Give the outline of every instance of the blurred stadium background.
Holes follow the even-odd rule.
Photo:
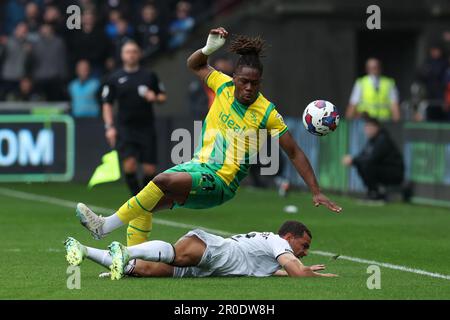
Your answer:
[[[353,196],[364,192],[363,184],[354,169],[342,166],[341,159],[345,154],[356,154],[366,142],[362,120],[344,119],[354,81],[365,73],[365,59],[375,56],[382,61],[384,74],[395,79],[400,98],[401,120],[383,122],[404,156],[406,180],[414,187],[412,201],[420,205],[400,204],[388,205],[380,216],[387,225],[391,221],[392,233],[401,234],[409,212],[416,218],[410,233],[429,219],[428,231],[437,235],[425,250],[429,250],[442,238],[441,247],[436,249],[441,258],[446,253],[444,229],[449,221],[450,185],[450,4],[447,0],[378,1],[381,11],[381,30],[368,30],[366,25],[368,1],[320,0],[316,1],[272,0],[251,1],[229,0],[206,1],[82,0],[6,0],[0,2],[0,180],[4,202],[9,203],[8,212],[1,209],[0,219],[13,225],[26,221],[24,211],[33,210],[34,204],[15,203],[21,196],[7,193],[12,190],[76,201],[75,196],[109,208],[119,205],[129,195],[123,184],[101,187],[90,195],[85,186],[104,154],[110,150],[104,136],[100,97],[102,81],[119,65],[119,47],[128,39],[135,39],[144,50],[144,65],[157,73],[165,86],[169,98],[164,105],[154,107],[157,120],[159,171],[171,167],[170,152],[175,143],[169,140],[174,129],[183,128],[193,131],[193,120],[200,120],[209,108],[207,94],[186,68],[186,59],[191,52],[203,46],[209,28],[222,25],[233,34],[262,35],[270,45],[266,58],[263,91],[276,104],[292,133],[311,161],[323,188],[340,195],[338,199],[346,205],[354,227],[366,226],[355,234],[356,242],[364,242],[363,230],[370,234],[369,224],[385,227],[377,218],[376,209],[369,209],[367,222],[358,220],[364,208],[352,204]],[[233,207],[218,210],[216,222],[211,211],[208,219],[211,226],[233,232],[269,227],[274,223],[265,212],[259,225],[254,224],[258,216],[253,203],[276,193],[277,177],[262,177],[260,181],[248,177],[246,184],[269,190],[248,191],[236,200],[236,205],[252,213],[251,218],[227,225],[226,213]],[[329,100],[337,106],[341,114],[341,122],[337,131],[324,138],[318,138],[306,132],[300,119],[306,104],[317,99]],[[88,101],[89,107],[77,109],[78,93],[69,88],[80,79],[75,68],[81,59],[89,63],[89,78],[96,82],[95,98]],[[68,30],[66,8],[74,3],[82,8],[81,30]],[[305,186],[285,158],[279,175],[295,188]],[[343,222],[333,231],[331,222],[315,220],[306,213],[315,228],[335,236],[348,231]],[[170,216],[175,220],[203,226],[206,218],[192,214]],[[448,263],[437,261],[421,264],[426,268],[449,274]],[[2,237],[12,236],[11,246],[21,246],[21,238],[15,238],[15,232],[2,223],[6,231]],[[74,219],[65,218],[63,227],[73,232],[79,228]],[[44,220],[49,223],[54,217],[52,209],[38,207],[41,213],[50,212]],[[354,247],[340,247],[320,240],[324,247],[353,251]],[[22,210],[15,220],[6,214],[18,208]],[[431,290],[422,297],[435,297],[444,292]],[[279,211],[288,202],[283,200],[273,200]],[[367,251],[362,247],[352,252],[368,258]],[[416,263],[408,254],[397,263]],[[416,241],[422,245],[427,236],[419,232]],[[168,239],[175,240],[181,233],[175,229]],[[224,49],[215,58],[229,58]],[[36,293],[35,297],[46,297],[46,293]],[[297,204],[292,195],[287,201]],[[348,294],[341,297],[366,297]],[[390,221],[397,213],[401,219]],[[60,230],[58,241],[66,233]],[[261,198],[251,193],[261,191]],[[398,190],[391,190],[394,199]],[[153,236],[165,236],[157,231]],[[310,201],[303,195],[303,202]],[[391,297],[406,297],[400,294]]]
[[[262,35],[271,46],[265,60],[264,93],[276,103],[293,133],[306,151],[319,175],[322,187],[342,192],[361,192],[363,188],[355,171],[343,168],[340,160],[343,154],[357,152],[365,142],[361,122],[343,120],[338,131],[324,140],[306,134],[299,120],[305,106],[314,99],[326,99],[337,105],[343,118],[355,78],[364,74],[364,65],[367,58],[374,56],[382,60],[384,74],[395,79],[400,97],[402,122],[386,124],[405,156],[407,179],[415,183],[415,200],[429,203],[446,204],[450,201],[450,143],[449,139],[450,107],[450,72],[448,68],[450,42],[449,5],[447,1],[379,2],[382,9],[382,30],[367,30],[366,25],[368,2],[360,1],[266,1],[239,1],[233,0],[211,1],[32,1],[10,0],[1,3],[1,59],[0,111],[2,115],[30,115],[27,119],[40,115],[54,113],[54,117],[75,124],[66,131],[68,138],[75,136],[74,147],[55,143],[55,163],[34,168],[7,161],[0,169],[0,180],[43,180],[87,181],[108,147],[104,138],[100,104],[100,84],[96,92],[97,101],[87,101],[87,111],[74,107],[80,97],[68,88],[77,80],[76,63],[86,59],[90,65],[90,77],[101,83],[110,72],[119,66],[118,49],[126,39],[136,39],[145,51],[144,64],[158,73],[169,94],[167,104],[154,108],[158,119],[159,159],[161,170],[170,167],[170,135],[173,129],[183,127],[192,130],[192,119],[200,119],[208,111],[203,92],[185,66],[185,60],[189,53],[203,45],[205,35],[211,26],[224,25],[233,34]],[[79,4],[83,10],[82,30],[68,30],[65,26],[67,15],[65,9],[69,4]],[[56,34],[47,40],[48,51],[38,47],[45,36],[43,25],[50,25]],[[302,185],[286,160],[285,176],[295,185]],[[441,48],[441,57],[430,57],[431,47]],[[10,126],[14,118],[1,116],[2,126]],[[6,140],[2,140],[2,157],[7,158]],[[14,124],[37,130],[38,124]],[[227,56],[223,49],[218,58]]]

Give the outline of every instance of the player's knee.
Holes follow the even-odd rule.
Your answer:
[[[163,173],[159,173],[152,181],[164,192],[165,192],[169,190],[173,180],[170,174]]]

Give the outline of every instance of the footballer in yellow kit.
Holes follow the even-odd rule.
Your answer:
[[[203,124],[201,140],[192,160],[169,169],[165,173],[176,172],[187,172],[191,174],[193,180],[190,194],[182,206],[192,208],[207,208],[218,205],[232,198],[237,190],[242,179],[247,176],[250,163],[250,157],[255,155],[259,148],[263,143],[258,135],[258,130],[267,128],[267,133],[282,136],[288,129],[272,103],[259,93],[257,99],[249,106],[242,105],[234,96],[235,86],[232,78],[220,72],[213,70],[206,79],[206,83],[215,93],[215,98]]]
[[[192,160],[175,166],[158,175],[136,195],[123,204],[114,215],[106,217],[99,216],[82,203],[77,205],[77,214],[81,222],[92,234],[96,239],[100,239],[118,227],[127,224],[128,245],[135,245],[146,241],[151,228],[152,213],[166,208],[183,207],[199,209],[217,206],[231,199],[235,194],[241,181],[247,174],[249,166],[249,159],[257,153],[261,143],[259,133],[264,130],[273,137],[278,137],[279,144],[312,192],[314,206],[324,205],[334,212],[340,212],[341,208],[322,194],[310,163],[291,135],[274,105],[261,94],[260,89],[263,71],[260,55],[264,48],[264,42],[260,37],[252,38],[245,36],[238,36],[232,41],[229,50],[239,55],[234,74],[230,77],[213,69],[207,62],[208,56],[223,46],[228,35],[224,27],[210,30],[206,46],[194,52],[187,60],[187,66],[215,92],[215,99],[203,124],[201,140]]]

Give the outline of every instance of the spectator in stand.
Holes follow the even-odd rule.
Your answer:
[[[105,32],[108,37],[108,38],[113,39],[118,36],[117,35],[117,24],[122,17],[122,16],[119,10],[115,9],[114,9],[109,12],[108,16],[109,18],[108,22],[105,27]]]
[[[99,102],[97,99],[97,94],[100,87],[100,82],[98,79],[90,77],[90,66],[88,60],[80,60],[76,66],[76,70],[77,78],[70,82],[68,89],[71,98],[72,114],[76,117],[99,117]]]
[[[66,52],[65,44],[61,38],[55,34],[51,26],[47,24],[41,25],[41,27],[38,41],[32,46],[33,68],[32,77],[36,82],[37,91],[41,94],[43,94],[48,101],[61,101],[65,99],[64,88],[64,81],[67,75]]]
[[[116,11],[120,12],[120,18],[129,18],[133,11],[130,6],[130,2],[131,3],[135,2],[136,0],[98,0],[96,1],[97,9],[101,12],[106,16],[112,11]]]
[[[83,13],[81,21],[81,30],[70,32],[69,42],[70,61],[71,65],[75,65],[77,61],[85,59],[90,62],[92,74],[99,77],[103,72],[105,68],[105,63],[109,55],[111,44],[101,28],[97,26],[95,14],[91,11],[87,11]]]
[[[428,51],[428,57],[422,66],[419,71],[419,78],[425,86],[426,90],[426,97],[428,101],[428,107],[426,111],[426,119],[432,121],[441,121],[444,119],[443,106],[445,87],[445,76],[448,65],[447,58],[444,56],[442,47],[439,45],[431,45]]]
[[[119,19],[119,20],[116,25],[117,29],[117,34],[115,38],[113,40],[114,51],[115,55],[114,54],[116,65],[120,65],[121,63],[121,52],[123,45],[129,41],[134,41],[134,37],[129,25],[128,21],[124,19]]]
[[[41,18],[39,6],[34,2],[28,2],[25,8],[25,22],[28,28],[29,36],[32,42],[33,41],[37,41],[39,37],[39,32],[41,24]]]
[[[150,4],[146,4],[142,9],[141,14],[141,22],[137,28],[137,37],[140,45],[143,51],[143,58],[144,60],[164,48],[165,42],[164,28],[159,18],[157,9],[154,5]]]
[[[56,34],[61,35],[59,36],[65,37],[65,35],[68,29],[67,29],[63,19],[61,13],[60,9],[55,5],[49,5],[45,7],[43,18],[43,23],[51,25]]]
[[[195,24],[195,20],[190,14],[191,6],[189,2],[183,1],[179,1],[176,6],[176,18],[170,23],[169,30],[170,37],[168,45],[170,49],[175,49],[183,45],[186,41],[189,34],[193,28]]]
[[[442,34],[442,39],[444,48],[444,52],[450,57],[450,29],[445,31]]]
[[[30,102],[43,101],[43,97],[37,93],[35,92],[32,80],[28,77],[25,77],[20,80],[19,89],[9,93],[6,98],[7,101],[22,102]]]
[[[446,70],[448,66],[447,60],[443,53],[443,49],[438,45],[432,45],[428,51],[428,57],[422,66],[420,70],[420,77],[423,81],[426,86],[427,92],[427,98],[431,100],[441,100],[443,97],[444,88],[443,81]]]
[[[4,6],[5,32],[8,36],[13,33],[17,24],[24,21],[25,17],[25,7],[28,0],[7,0]]]
[[[9,92],[18,90],[20,79],[26,75],[27,71],[27,66],[30,59],[31,44],[28,38],[28,29],[26,23],[20,23],[15,27],[14,35],[8,38],[4,47],[4,51],[2,60],[3,62],[1,70],[2,86],[4,92],[1,95],[3,99]]]
[[[448,66],[446,71],[445,80],[445,94],[444,113],[446,117],[445,118],[446,121],[450,121],[450,56],[449,54],[448,61]]]

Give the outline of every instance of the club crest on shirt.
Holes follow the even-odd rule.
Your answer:
[[[251,118],[251,122],[255,125],[257,125],[258,121],[257,116],[255,112],[255,111],[252,110],[250,113]]]
[[[125,75],[124,77],[122,77],[118,79],[118,83],[121,84],[125,83],[128,79],[127,75],[126,77]]]

